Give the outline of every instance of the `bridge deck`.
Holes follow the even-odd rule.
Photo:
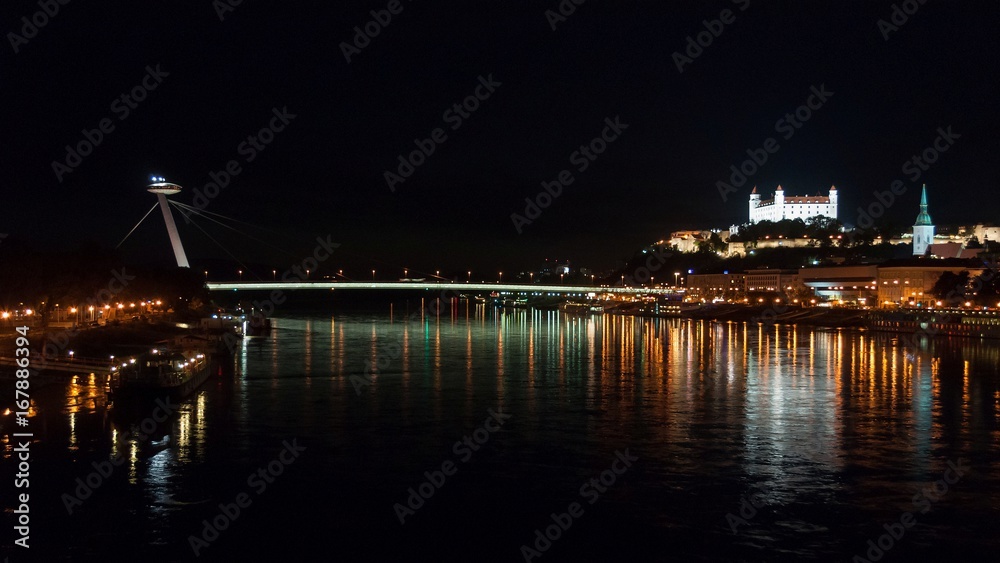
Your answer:
[[[278,281],[274,282],[207,282],[206,286],[211,291],[255,291],[279,289],[286,290],[432,290],[462,293],[492,291],[520,293],[538,293],[572,294],[603,293],[641,295],[665,295],[678,293],[672,288],[601,287],[570,285],[517,284],[442,282],[377,282],[313,281]]]

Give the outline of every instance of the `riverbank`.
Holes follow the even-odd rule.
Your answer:
[[[112,356],[128,356],[147,349],[165,341],[172,340],[182,336],[198,334],[190,329],[184,329],[170,323],[130,323],[114,326],[104,326],[80,329],[47,328],[33,328],[27,333],[32,353],[44,353],[50,357],[67,357],[72,350],[74,357],[105,358]],[[5,334],[0,337],[0,356],[13,356],[16,334]]]
[[[805,307],[776,305],[768,306],[751,306],[735,304],[707,305],[686,311],[682,315],[683,317],[702,320],[794,324],[829,327],[860,327],[865,325],[865,317],[868,311],[856,309],[817,307]]]

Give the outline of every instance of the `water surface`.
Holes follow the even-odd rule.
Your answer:
[[[32,553],[53,560],[186,560],[194,558],[189,537],[203,537],[205,525],[244,492],[251,503],[199,552],[199,560],[525,561],[521,549],[575,501],[584,511],[535,561],[698,560],[851,560],[909,511],[917,523],[891,544],[885,561],[944,556],[975,561],[995,553],[1000,484],[997,480],[1000,348],[996,342],[965,339],[926,340],[913,349],[891,345],[890,336],[853,331],[611,316],[580,317],[541,311],[499,311],[464,304],[440,315],[336,314],[276,318],[270,338],[238,349],[235,373],[215,376],[168,419],[152,428],[150,441],[134,438],[148,413],[107,409],[101,378],[56,376],[35,393]],[[124,462],[68,515],[65,500],[98,464],[120,455]],[[420,507],[400,517],[400,505],[448,461],[455,469]],[[951,462],[972,468],[932,500],[919,492],[945,476]],[[281,473],[268,481],[252,475],[269,466]],[[580,488],[603,473],[614,484]],[[281,452],[293,443],[305,449],[296,457]],[[8,447],[4,466],[12,479],[12,453]],[[169,434],[167,449],[148,447]],[[616,452],[638,459],[625,468]],[[468,435],[477,449],[455,444]]]

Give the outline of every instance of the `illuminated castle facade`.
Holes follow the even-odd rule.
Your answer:
[[[762,200],[755,186],[751,193],[749,203],[749,223],[757,223],[761,221],[778,221],[786,219],[801,219],[807,222],[815,217],[820,216],[836,219],[838,199],[836,187],[831,186],[828,196],[785,196],[783,188],[779,184],[772,199]]]

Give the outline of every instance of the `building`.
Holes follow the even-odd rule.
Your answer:
[[[973,260],[949,259],[907,259],[905,260],[891,260],[879,265],[877,282],[878,288],[878,304],[883,307],[906,306],[932,306],[938,299],[931,292],[941,275],[946,272],[957,273],[968,270],[971,279],[983,273],[982,265]]]
[[[672,232],[669,240],[669,244],[677,249],[678,252],[697,252],[699,243],[708,242],[712,233],[708,231],[687,230],[689,231],[678,231]]]
[[[972,230],[972,234],[977,238],[980,243],[983,243],[987,241],[991,241],[995,242],[1000,241],[1000,227],[987,224],[976,224]]]
[[[807,221],[822,215],[836,220],[838,199],[836,186],[831,186],[828,196],[785,196],[783,188],[779,184],[772,199],[762,200],[755,186],[751,193],[749,203],[749,223],[757,223],[761,221],[770,221],[774,222],[789,219],[800,219]]]
[[[692,297],[710,301],[716,299],[735,300],[744,298],[746,287],[746,274],[736,274],[723,273],[719,274],[690,274],[687,279],[687,293]]]
[[[973,249],[967,247],[965,242],[948,241],[941,243],[933,243],[928,246],[931,258],[973,258],[986,250],[982,248]]]
[[[764,269],[747,270],[745,280],[747,293],[769,293],[791,291],[799,284],[798,274],[798,270],[788,270],[764,268]]]
[[[913,228],[913,256],[924,256],[928,248],[934,241],[934,233],[935,229],[928,212],[926,184],[924,184],[922,190],[920,205],[920,210]]]
[[[849,265],[847,266],[828,266],[801,268],[799,272],[799,281],[811,290],[816,297],[818,301],[842,301],[866,304],[876,296],[878,269],[877,265]]]
[[[819,239],[799,238],[795,239],[775,238],[767,238],[750,242],[727,242],[727,255],[744,255],[758,249],[773,248],[780,248],[778,247],[791,248],[818,247],[820,243]]]
[[[693,230],[675,231],[671,233],[670,238],[667,243],[678,251],[683,253],[699,251],[701,244],[711,244],[713,235],[717,235],[720,240],[724,243],[730,238],[730,232],[717,229],[712,230]],[[658,244],[662,245],[665,241],[660,241]],[[719,253],[724,254],[725,250]]]

